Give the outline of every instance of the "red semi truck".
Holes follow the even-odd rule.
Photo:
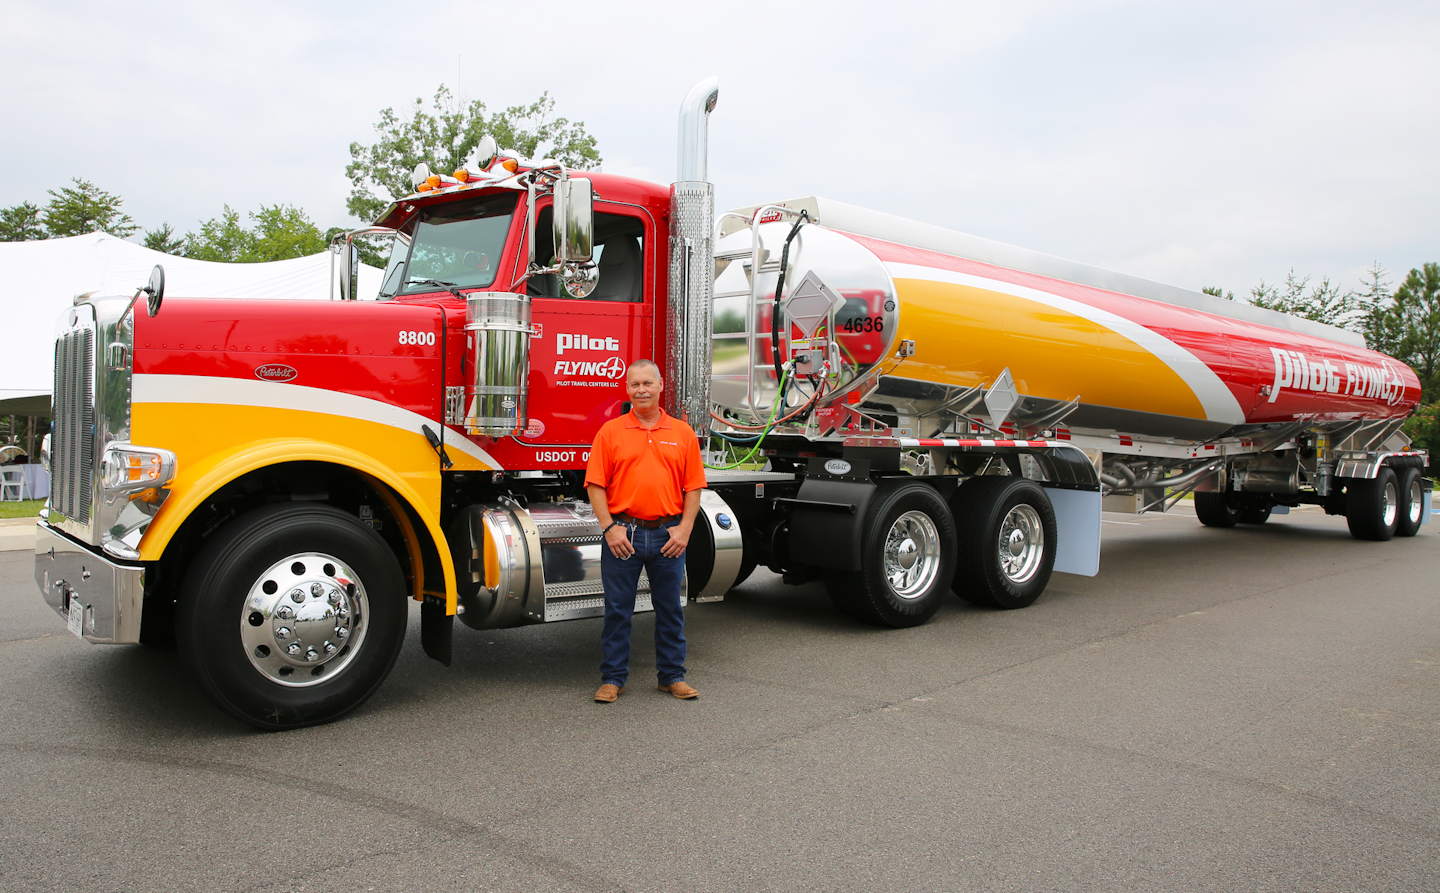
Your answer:
[[[1032,604],[1055,572],[1098,572],[1101,510],[1162,511],[1190,492],[1201,522],[1223,529],[1311,503],[1343,516],[1361,539],[1414,535],[1428,519],[1432,485],[1400,428],[1420,396],[1415,374],[1344,331],[814,197],[715,214],[705,171],[706,128],[719,91],[714,79],[696,86],[682,105],[678,181],[667,186],[519,158],[487,144],[454,176],[416,170],[416,191],[337,243],[342,301],[218,301],[165,297],[162,274],[135,297],[84,298],[61,319],[56,340],[54,429],[45,449],[53,490],[37,532],[36,583],[74,633],[97,644],[174,641],[202,688],[225,711],[260,728],[284,729],[337,719],[364,701],[388,675],[405,637],[408,598],[420,601],[423,650],[448,664],[455,619],[477,630],[600,615],[599,529],[584,497],[583,472],[597,427],[624,411],[623,372],[632,359],[655,357],[667,382],[667,410],[707,441],[749,455],[744,467],[712,470],[686,563],[689,600],[716,601],[760,565],[795,583],[821,579],[839,608],[867,622],[899,627],[925,622],[949,592],[1002,609]],[[354,237],[382,233],[393,241],[379,301],[353,301]]]

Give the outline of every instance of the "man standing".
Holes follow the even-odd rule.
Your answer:
[[[697,439],[690,427],[669,417],[658,404],[664,387],[656,364],[647,358],[633,362],[627,369],[626,386],[632,411],[601,426],[592,447],[585,480],[591,504],[606,538],[600,561],[605,595],[601,672],[602,684],[593,697],[598,702],[614,702],[623,691],[628,676],[632,619],[641,569],[647,572],[655,618],[656,667],[660,690],[682,699],[697,698],[698,692],[684,681],[686,645],[680,589],[684,570],[684,554],[706,482]]]

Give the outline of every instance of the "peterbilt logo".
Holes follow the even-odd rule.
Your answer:
[[[1393,406],[1403,398],[1404,390],[1402,378],[1388,362],[1382,362],[1380,366],[1365,366],[1342,361],[1338,365],[1325,358],[1313,358],[1301,352],[1270,347],[1275,366],[1274,382],[1270,390],[1268,402],[1275,403],[1282,388],[1305,392],[1339,394],[1379,400]]]
[[[284,364],[264,364],[255,369],[255,376],[264,381],[287,382],[294,380],[298,375],[298,371],[292,367]]]

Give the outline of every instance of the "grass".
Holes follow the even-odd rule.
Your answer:
[[[38,517],[39,511],[45,504],[45,500],[38,499],[13,502],[0,502],[0,519],[23,518]]]

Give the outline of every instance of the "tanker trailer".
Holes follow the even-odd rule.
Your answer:
[[[744,208],[721,215],[716,230],[711,396],[715,434],[768,457],[769,481],[716,477],[713,485],[739,513],[746,548],[741,575],[761,563],[797,582],[822,577],[834,601],[856,616],[891,626],[924,622],[949,587],[972,601],[1003,608],[1024,607],[1038,598],[1052,572],[1097,573],[1101,511],[1163,512],[1192,492],[1199,521],[1214,528],[1257,523],[1306,503],[1346,517],[1355,538],[1380,540],[1414,535],[1429,518],[1432,482],[1422,476],[1426,457],[1398,430],[1420,399],[1419,379],[1405,364],[1365,348],[1359,335],[1337,328],[812,196]]]

